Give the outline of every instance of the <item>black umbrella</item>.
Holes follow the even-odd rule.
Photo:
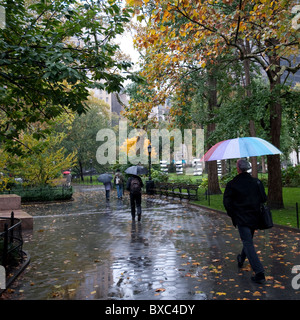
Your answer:
[[[132,166],[128,168],[125,171],[125,173],[135,175],[140,175],[147,174],[148,172],[147,168],[146,168],[142,166]]]
[[[97,179],[99,182],[106,183],[110,182],[113,178],[111,174],[105,173],[104,174],[100,174],[98,178]]]

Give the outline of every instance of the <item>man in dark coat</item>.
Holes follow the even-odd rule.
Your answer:
[[[135,220],[135,215],[137,210],[138,217],[138,221],[141,221],[141,193],[143,185],[143,183],[140,177],[138,176],[133,175],[131,176],[130,176],[127,182],[126,189],[131,192],[130,193],[130,200],[131,210],[132,220]]]
[[[247,172],[251,167],[248,161],[241,159],[237,160],[237,167],[238,175],[227,184],[225,190],[223,200],[224,206],[228,214],[231,218],[234,226],[238,228],[243,245],[242,252],[237,257],[239,267],[243,266],[244,261],[247,257],[252,268],[255,273],[255,276],[250,278],[257,283],[263,283],[265,280],[264,269],[258,257],[254,247],[253,240],[254,231],[259,228],[260,220],[260,204],[266,202],[267,198],[263,185],[259,179],[253,177]]]

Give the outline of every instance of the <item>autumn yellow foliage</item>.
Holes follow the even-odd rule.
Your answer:
[[[134,14],[141,23],[137,28],[137,33],[134,41],[135,45],[145,58],[142,67],[142,74],[149,84],[153,85],[156,95],[150,98],[153,106],[171,95],[180,97],[180,91],[182,79],[188,79],[190,69],[200,70],[217,63],[218,60],[228,54],[235,54],[237,60],[243,61],[249,58],[256,61],[266,71],[273,68],[272,62],[268,62],[268,57],[274,56],[287,58],[299,54],[300,32],[292,27],[292,22],[295,18],[292,13],[292,9],[296,2],[287,0],[255,0],[243,1],[221,0],[194,1],[186,0],[175,1],[171,0],[127,0],[127,4],[134,8]],[[295,73],[297,66],[291,62],[291,66],[283,65],[274,78],[280,76],[286,70]],[[245,49],[245,42],[251,43],[251,50],[248,54]],[[143,16],[148,12],[147,18]]]
[[[6,163],[8,158],[8,154],[0,150],[0,191],[2,191],[7,190],[7,186],[8,184],[11,180],[9,176],[5,175],[5,171]]]
[[[140,141],[139,136],[137,136],[130,138],[126,139],[126,141],[119,147],[120,152],[125,152],[128,156],[132,156],[136,155],[136,151],[139,149],[142,149],[144,155],[148,155],[148,145],[150,144],[150,140],[146,138],[143,139],[143,146],[141,147],[138,145],[139,139]],[[156,153],[155,148],[152,148],[151,154],[156,157]]]

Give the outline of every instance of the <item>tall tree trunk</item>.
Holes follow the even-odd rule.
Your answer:
[[[252,168],[252,176],[256,178],[258,177],[258,170],[257,161],[257,157],[250,157],[250,160]],[[256,135],[254,124],[254,121],[252,120],[251,119],[249,124],[250,126],[250,135],[251,137],[255,137]]]
[[[78,161],[79,165],[80,173],[81,181],[84,181],[83,172],[83,168],[81,160]]]
[[[222,160],[221,163],[221,173],[223,177],[227,172],[226,167],[226,160]]]
[[[261,158],[262,172],[262,173],[266,173],[267,172],[266,169],[265,158],[263,155]]]
[[[252,93],[250,87],[251,83],[250,66],[250,60],[248,59],[244,59],[246,60],[243,60],[245,75],[245,83],[246,93],[247,97],[251,97]],[[250,157],[250,159],[252,167],[252,176],[257,178],[258,176],[257,161],[257,157]],[[253,120],[251,118],[249,122],[249,126],[250,136],[255,138],[256,134],[255,125]],[[251,52],[249,40],[246,40],[244,49],[246,54],[248,54]]]
[[[217,165],[217,161],[208,161],[207,163],[208,175],[208,190],[209,194],[221,194],[222,192],[219,185],[218,176]],[[209,73],[208,80],[208,86],[209,96],[208,100],[209,116],[211,120],[214,116],[214,110],[217,106],[217,78],[213,75],[214,71],[212,69]],[[209,123],[207,127],[208,134],[208,138],[209,136],[215,129],[215,123]],[[213,145],[211,145],[207,147],[209,148]]]
[[[281,166],[280,159],[280,155],[267,155],[268,173],[268,203],[271,208],[276,209],[284,208],[282,193]],[[281,118],[282,114],[282,107],[279,101],[273,101],[270,106],[270,129],[271,143],[275,146],[280,149]],[[270,82],[270,89],[272,93],[277,85],[280,84],[280,79],[279,75],[276,79],[276,75],[279,70],[280,66],[280,61],[279,56],[275,55],[270,57],[270,64],[276,67],[275,70],[271,70],[268,74]]]

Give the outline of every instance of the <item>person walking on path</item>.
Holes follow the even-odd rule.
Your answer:
[[[132,220],[135,220],[136,212],[137,212],[138,217],[138,221],[141,221],[141,195],[143,184],[143,183],[140,177],[134,175],[130,177],[129,178],[127,182],[126,188],[130,193],[130,200],[131,210]]]
[[[69,188],[71,185],[72,176],[70,172],[68,175],[67,173],[66,180],[66,184]]]
[[[110,191],[112,188],[112,184],[109,180],[109,182],[104,183],[106,194],[106,201],[109,201],[110,199]]]
[[[237,162],[237,167],[238,175],[233,179],[227,183],[223,198],[223,203],[227,213],[231,218],[234,226],[238,228],[243,247],[242,252],[237,257],[238,267],[242,267],[244,262],[247,257],[252,268],[255,273],[255,276],[251,277],[251,280],[257,283],[263,283],[265,280],[264,269],[255,250],[253,242],[254,230],[259,229],[260,219],[260,204],[266,202],[267,198],[262,182],[258,179],[253,177],[247,172],[251,167],[250,163],[240,158]]]
[[[123,193],[123,188],[124,180],[123,176],[120,171],[120,169],[117,169],[116,172],[114,179],[114,183],[116,186],[118,199],[122,199]]]

